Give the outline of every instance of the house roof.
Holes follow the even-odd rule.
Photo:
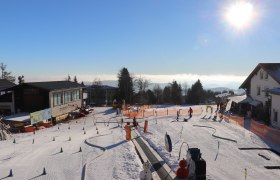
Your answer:
[[[28,113],[19,113],[21,114],[16,114],[4,117],[3,120],[8,121],[23,122],[31,121],[30,120],[30,114]]]
[[[267,72],[276,82],[280,84],[280,63],[259,63],[246,79],[241,85],[239,88],[246,88],[250,87],[250,81],[251,79],[261,68]]]
[[[273,88],[275,89],[270,89],[268,92],[272,94],[279,95],[280,95],[280,88]]]
[[[48,81],[46,82],[36,82],[22,83],[24,84],[35,87],[42,89],[44,89],[50,91],[63,89],[78,88],[82,88],[85,86],[78,83],[70,81]]]
[[[0,91],[1,91],[8,88],[15,86],[16,84],[13,83],[5,79],[0,79]]]
[[[236,96],[228,97],[228,99],[236,103],[238,103],[245,100],[247,97],[247,95],[239,95],[241,96]]]

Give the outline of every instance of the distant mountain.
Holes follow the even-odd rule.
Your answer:
[[[114,80],[105,80],[101,82],[103,83],[101,84],[106,85],[114,87],[118,87],[118,81]]]
[[[232,89],[225,87],[216,87],[214,88],[207,88],[205,89],[210,90],[214,92],[219,92],[228,91]]]
[[[118,82],[115,80],[103,80],[105,81],[101,81],[102,85],[112,86],[113,87],[117,87],[118,86]],[[85,81],[84,84],[87,85],[92,85],[92,82]]]

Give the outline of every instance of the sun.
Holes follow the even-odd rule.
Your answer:
[[[239,1],[237,2],[236,2],[227,8],[226,11],[225,17],[227,22],[235,28],[239,30],[241,30],[249,26],[252,22],[254,18],[254,7],[252,3],[244,1]]]

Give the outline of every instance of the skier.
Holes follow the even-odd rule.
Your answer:
[[[188,113],[189,111],[189,118],[192,118],[192,115],[193,111],[191,107],[190,106]]]
[[[179,118],[179,111],[177,111],[177,117],[176,119],[178,122]]]

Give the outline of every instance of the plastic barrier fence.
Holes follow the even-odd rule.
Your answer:
[[[279,146],[280,146],[280,130],[274,129],[269,127],[254,120],[251,120],[250,129],[250,131],[267,140],[270,141],[275,144]]]
[[[122,111],[123,115],[128,117],[131,118],[135,117],[137,118],[141,118],[155,116],[159,117],[172,116],[177,116],[178,113],[181,116],[188,116],[189,114],[189,107],[177,109],[178,108],[169,108],[151,109],[146,109],[151,106],[145,106],[140,108],[136,111],[126,110]],[[198,107],[193,107],[193,115],[199,115],[203,112],[202,108]]]

